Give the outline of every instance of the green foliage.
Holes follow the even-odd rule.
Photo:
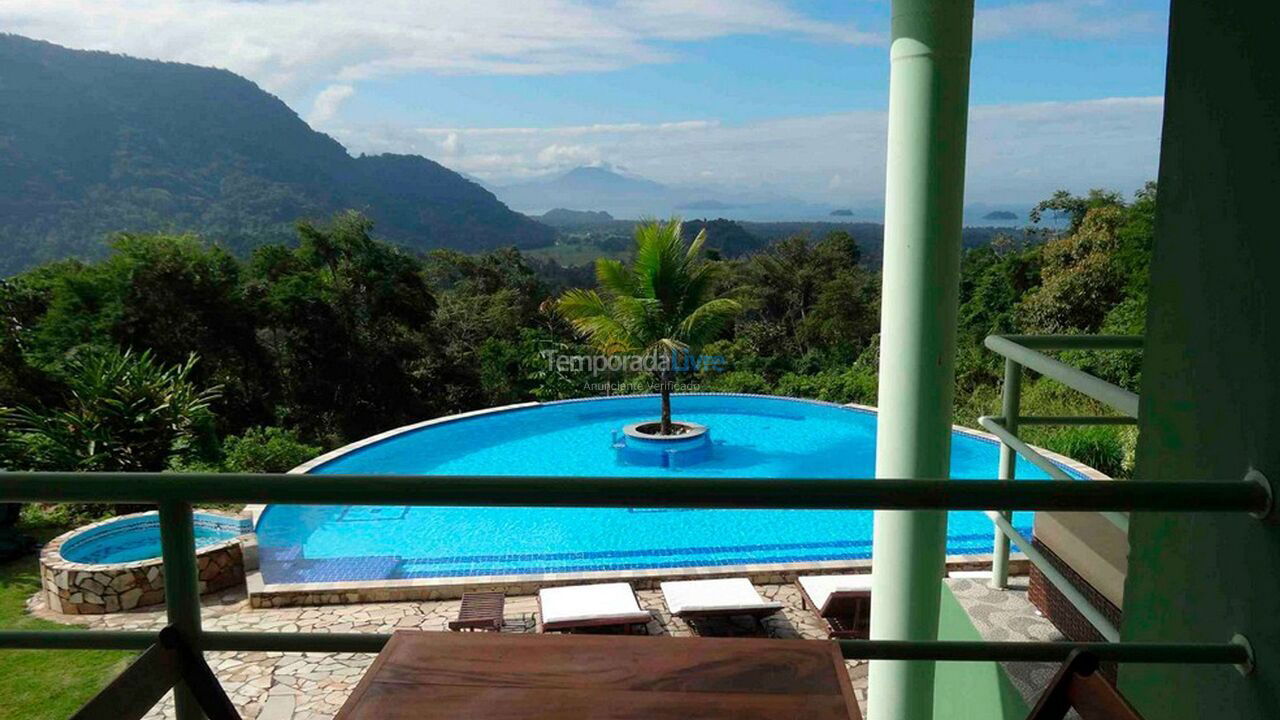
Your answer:
[[[223,442],[224,461],[223,466],[227,472],[256,473],[281,473],[286,472],[319,455],[322,448],[301,442],[296,432],[278,427],[252,427],[241,435],[227,437]]]
[[[1043,441],[1046,448],[1070,457],[1113,477],[1125,477],[1128,473],[1125,442],[1122,431],[1114,427],[1104,426],[1063,427],[1054,431]]]
[[[192,354],[184,363],[168,366],[156,361],[149,350],[141,353],[111,349],[84,348],[65,359],[58,370],[68,389],[61,405],[54,407],[20,407],[3,411],[13,466],[35,470],[126,471],[157,471],[166,468],[171,455],[198,451],[202,436],[209,431],[211,403],[219,397],[218,387],[199,387],[190,380],[197,358]]]
[[[808,398],[843,404],[852,403],[875,405],[877,393],[877,375],[873,369],[857,366],[842,370],[825,370],[815,374],[805,374],[789,373],[780,379],[775,393],[781,395]]]
[[[793,395],[837,402],[876,403],[880,277],[862,265],[865,248],[839,228],[816,240],[794,234],[744,258],[708,258],[701,232],[687,245],[688,226],[651,222],[638,230],[631,265],[606,257],[596,265],[597,290],[578,289],[590,279],[507,248],[475,256],[444,249],[416,258],[376,239],[369,217],[343,212],[326,223],[299,223],[296,245],[264,244],[247,262],[191,236],[118,234],[107,260],[54,262],[0,283],[0,407],[8,407],[0,460],[13,468],[287,469],[327,448],[423,418],[509,403],[566,398],[670,388],[673,380],[626,373],[567,372],[549,364],[547,354],[591,354],[583,339],[606,352],[663,353],[682,347],[725,359],[725,372],[703,370],[680,377],[680,389]],[[1067,230],[997,238],[964,252],[961,270],[955,419],[971,425],[981,414],[998,414],[1003,362],[981,344],[991,332],[1142,333],[1156,189],[1148,186],[1127,204],[1111,193],[1056,197],[1041,209],[1069,215]],[[1112,428],[1094,432],[1028,426],[1028,441],[1090,459],[1109,472],[1124,474],[1132,467],[1132,431]],[[1028,372],[1023,411],[1034,414],[1097,414],[1103,407]],[[1061,359],[1129,388],[1138,387],[1139,353],[1062,352]],[[171,410],[135,413],[122,409],[158,396],[142,388],[173,382],[188,393],[219,392],[189,406],[190,421],[155,419]],[[60,521],[45,509],[28,506],[24,516]]]

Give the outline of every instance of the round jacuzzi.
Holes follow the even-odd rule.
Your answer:
[[[160,530],[158,514],[152,511],[117,517],[82,527],[62,535],[45,545],[41,553],[41,575],[48,605],[53,610],[67,614],[100,614],[164,603],[164,576],[160,548]],[[200,593],[214,592],[242,583],[245,573],[242,537],[252,531],[249,518],[206,511],[193,513]]]

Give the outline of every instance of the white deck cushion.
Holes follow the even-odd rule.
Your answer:
[[[629,583],[608,583],[587,585],[544,588],[539,590],[540,604],[543,624],[590,621],[604,619],[615,619],[632,622],[648,622],[649,614],[640,607]]]
[[[872,588],[872,574],[862,574],[813,576],[801,576],[797,580],[818,610],[823,608],[832,594],[838,592],[870,592]]]
[[[766,602],[747,578],[728,578],[687,581],[661,582],[661,589],[670,612],[675,615],[693,611],[704,612],[722,610],[727,613],[734,610],[757,611],[768,608],[782,609],[782,604],[774,602]]]

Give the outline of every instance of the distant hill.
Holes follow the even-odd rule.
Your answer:
[[[664,213],[680,201],[677,193],[662,184],[646,179],[624,175],[611,169],[600,167],[579,167],[562,174],[495,188],[498,197],[513,208],[523,212],[542,213],[553,208],[576,207],[604,208],[616,217],[620,215],[633,218]]]
[[[615,218],[607,212],[601,211],[581,211],[562,208],[556,208],[545,213],[537,218],[541,222],[546,225],[557,228],[570,228],[604,224],[613,222]]]
[[[705,229],[707,236],[705,249],[713,250],[728,258],[733,258],[754,252],[766,246],[768,242],[749,232],[738,222],[721,218],[713,220],[685,220],[681,226],[682,234],[685,238],[691,240],[701,231]]]
[[[983,216],[983,220],[996,220],[1001,221],[1018,220],[1018,215],[1012,211],[997,210],[988,213]]]
[[[830,212],[830,216],[837,217],[850,217],[854,216],[854,212],[851,209],[843,208],[841,209],[837,209]]]
[[[371,216],[381,237],[414,249],[448,247],[475,251],[508,245],[535,247],[552,243],[555,231],[507,208],[493,194],[427,158],[407,155],[350,156],[337,141],[310,128],[285,103],[229,71],[70,49],[13,35],[0,34],[0,244],[0,275],[7,275],[41,261],[71,256],[92,257],[104,254],[103,237],[117,231],[192,231],[241,251],[266,241],[292,239],[292,223],[300,217],[322,219],[341,209],[355,208]]]

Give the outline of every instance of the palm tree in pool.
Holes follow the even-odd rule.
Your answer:
[[[670,395],[674,379],[673,358],[679,353],[693,353],[716,336],[742,308],[736,300],[715,296],[712,279],[716,266],[700,256],[706,238],[705,229],[686,247],[678,218],[667,222],[650,221],[639,224],[635,231],[635,255],[630,267],[617,260],[601,258],[596,261],[596,277],[600,290],[575,289],[566,292],[555,302],[555,309],[599,350],[607,354],[623,353],[655,358],[655,372],[662,398],[660,435],[672,435]]]

